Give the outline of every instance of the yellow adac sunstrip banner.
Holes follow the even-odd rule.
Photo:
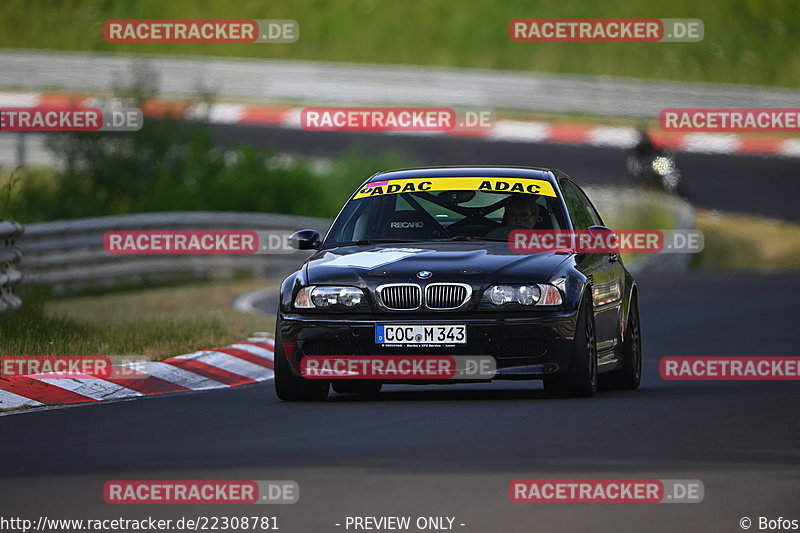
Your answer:
[[[397,179],[373,182],[367,184],[355,194],[354,199],[381,195],[411,192],[445,191],[450,190],[468,190],[511,193],[523,193],[555,197],[556,195],[550,182],[545,180],[522,178],[490,177],[433,177],[431,178]]]

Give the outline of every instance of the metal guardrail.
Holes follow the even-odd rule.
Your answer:
[[[49,222],[26,225],[25,237],[19,241],[25,256],[26,281],[50,286],[58,292],[65,292],[186,279],[231,279],[239,275],[250,275],[276,277],[294,270],[308,256],[308,252],[299,252],[275,254],[230,255],[120,255],[107,253],[104,248],[104,233],[113,230],[223,230],[290,231],[309,228],[324,232],[330,223],[327,219],[270,214],[231,212],[158,212]]]
[[[534,111],[634,117],[655,117],[663,108],[676,107],[701,108],[708,107],[795,107],[800,94],[797,90],[745,85],[676,82],[603,76],[574,75],[498,70],[258,59],[241,59],[192,56],[144,55],[73,52],[43,52],[27,50],[2,50],[0,54],[0,88],[39,90],[44,87],[75,92],[107,91],[144,62],[157,75],[161,95],[182,96],[195,94],[198,87],[207,87],[221,99],[308,103],[323,105],[414,105],[480,107]]]
[[[14,288],[22,280],[22,274],[16,267],[22,255],[21,251],[16,245],[16,241],[23,233],[24,229],[21,224],[11,221],[0,221],[0,314],[12,309],[20,308],[22,302],[18,296],[14,294]]]
[[[299,266],[310,253],[297,251],[289,253],[234,255],[126,255],[110,254],[105,251],[103,241],[104,233],[111,230],[221,230],[294,231],[306,228],[316,229],[324,234],[331,222],[327,219],[286,215],[233,212],[162,212],[112,216],[41,223],[27,225],[19,246],[25,255],[25,276],[30,282],[44,284],[62,292],[185,279],[230,279],[242,274],[273,278],[288,274]],[[623,211],[642,200],[642,192],[603,188],[589,188],[588,192],[602,213]],[[631,268],[636,271],[685,269],[691,256],[687,254],[654,254],[631,263]],[[693,221],[693,211],[689,204],[679,199],[665,196],[663,200],[675,217],[675,229],[691,229]]]

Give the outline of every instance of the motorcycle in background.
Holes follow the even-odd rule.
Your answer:
[[[633,178],[636,183],[643,187],[657,190],[686,197],[681,181],[682,177],[676,165],[673,152],[655,147],[645,129],[640,129],[640,140],[627,157],[626,164],[629,175]]]

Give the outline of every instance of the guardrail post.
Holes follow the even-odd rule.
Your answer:
[[[20,250],[16,245],[16,239],[23,233],[24,229],[22,225],[13,221],[0,221],[0,314],[13,309],[18,309],[22,303],[21,299],[14,293],[14,289],[23,277],[17,267],[22,255]]]
[[[27,162],[27,154],[26,145],[27,139],[24,133],[20,133],[17,135],[16,152],[16,167],[25,166]]]

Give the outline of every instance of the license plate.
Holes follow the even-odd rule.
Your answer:
[[[375,334],[375,343],[380,344],[400,344],[404,345],[411,344],[441,345],[466,344],[466,325],[376,325]]]

